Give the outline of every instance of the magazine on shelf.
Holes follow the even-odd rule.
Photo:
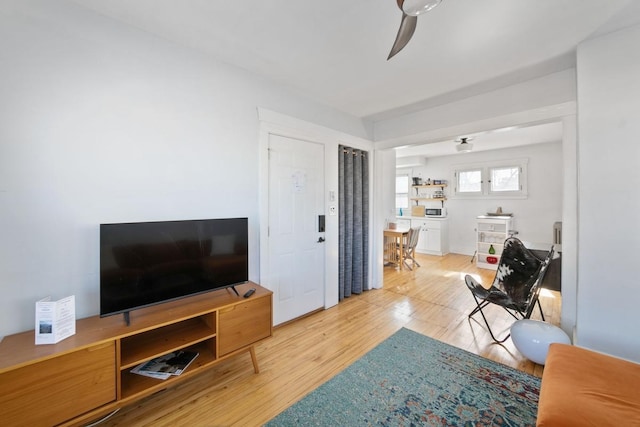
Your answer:
[[[168,373],[163,373],[151,372],[143,371],[138,368],[142,367],[140,366],[137,367],[132,369],[131,372],[136,374],[162,380],[166,380],[172,376],[172,374]]]
[[[199,354],[194,351],[180,350],[178,351],[172,352],[143,363],[132,369],[131,372],[142,375],[164,380],[174,375],[179,375],[184,372],[187,368]]]

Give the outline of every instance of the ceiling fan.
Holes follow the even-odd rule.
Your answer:
[[[440,4],[442,0],[396,0],[398,6],[402,12],[402,17],[400,26],[393,46],[387,60],[391,59],[395,55],[405,47],[411,38],[415,31],[417,22],[417,16],[434,8]]]

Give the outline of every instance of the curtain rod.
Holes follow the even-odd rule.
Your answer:
[[[343,153],[349,153],[354,155],[355,156],[359,154],[364,157],[365,156],[368,154],[366,151],[362,151],[359,153],[355,151],[351,151],[357,149],[344,149],[343,147]]]

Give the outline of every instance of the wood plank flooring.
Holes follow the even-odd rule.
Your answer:
[[[208,426],[260,426],[341,371],[399,329],[405,327],[482,356],[538,376],[542,374],[542,367],[526,360],[514,347],[510,339],[502,346],[493,343],[482,321],[468,320],[467,315],[475,304],[463,281],[464,274],[474,274],[484,283],[491,283],[494,271],[477,269],[468,256],[450,254],[443,257],[417,255],[421,266],[413,271],[385,267],[385,289],[369,291],[349,298],[332,308],[318,312],[275,329],[273,337],[259,344],[256,349],[261,372],[254,375],[249,353],[224,362],[194,378],[123,409],[101,425],[106,426]],[[541,301],[547,321],[559,325],[561,297],[559,293],[544,291]],[[500,308],[493,307],[486,313],[494,331],[505,331],[510,325],[509,316]],[[539,318],[537,310],[532,318]]]

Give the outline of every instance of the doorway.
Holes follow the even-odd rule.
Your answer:
[[[267,287],[274,292],[273,303],[274,326],[289,321],[320,308],[324,307],[325,259],[325,235],[322,217],[324,213],[324,145],[309,141],[269,133],[268,140],[268,225],[267,264],[269,282]]]

